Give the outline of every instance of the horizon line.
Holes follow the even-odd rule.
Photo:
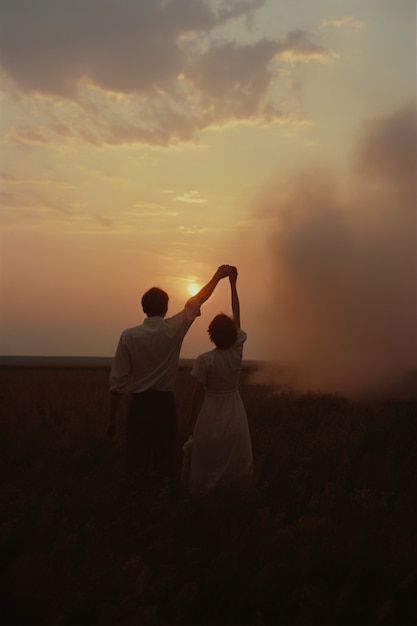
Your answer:
[[[112,356],[69,356],[47,355],[0,355],[0,366],[32,364],[40,364],[42,363],[51,364],[55,363],[60,364],[72,364],[76,363],[93,364],[95,363],[104,365],[108,364],[110,365],[114,357]],[[278,362],[261,359],[245,359],[244,357],[243,362],[246,364],[257,364],[271,362]],[[179,357],[179,364],[183,364],[187,362],[195,361],[197,357]]]

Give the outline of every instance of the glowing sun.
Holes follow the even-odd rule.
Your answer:
[[[190,296],[195,296],[193,295],[197,294],[200,289],[200,286],[196,283],[188,283],[187,288],[187,290]]]

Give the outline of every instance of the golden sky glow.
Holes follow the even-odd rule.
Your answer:
[[[201,286],[193,282],[190,282],[187,287],[188,294],[191,296],[193,296],[197,294],[201,287]]]
[[[312,232],[325,238],[325,266],[338,267],[350,294],[366,291],[351,263],[366,247],[367,236],[375,247],[373,258],[362,254],[363,275],[377,258],[388,258],[401,248],[406,258],[393,268],[403,275],[395,296],[413,311],[414,249],[404,232],[412,232],[415,197],[411,189],[415,160],[415,53],[415,1],[377,0],[153,0],[106,2],[47,0],[14,2],[0,0],[0,114],[1,254],[1,354],[112,355],[121,330],[144,319],[139,305],[141,294],[153,284],[164,288],[170,295],[169,313],[175,313],[198,285],[204,284],[222,262],[238,265],[243,327],[248,331],[246,358],[306,358],[320,349],[314,340],[331,322],[315,303],[318,292],[325,301],[332,281],[319,262],[323,253],[319,237],[308,255]],[[183,356],[190,357],[211,347],[205,331],[213,313],[231,311],[228,285],[221,284],[184,343]],[[361,322],[376,315],[384,299],[380,293],[376,304],[369,298],[364,311],[351,310],[352,323],[341,315],[343,330],[332,332],[346,348],[354,343],[351,332],[367,336]],[[397,319],[391,310],[380,336],[395,334]],[[399,349],[398,364],[409,367],[412,357]],[[345,245],[346,264],[340,269],[340,246]],[[381,343],[377,335],[368,349],[372,355]],[[338,348],[330,342],[326,350],[331,359]],[[379,361],[389,358],[391,341],[381,355]],[[352,364],[358,356],[352,347]]]

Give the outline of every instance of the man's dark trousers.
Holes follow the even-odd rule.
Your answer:
[[[158,478],[162,480],[172,479],[172,475],[176,443],[177,421],[174,394],[168,391],[148,390],[141,393],[133,393],[127,419],[127,461],[130,486],[135,490],[142,491],[150,468],[151,457],[153,462],[153,468]]]

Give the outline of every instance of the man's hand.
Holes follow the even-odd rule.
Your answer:
[[[230,282],[232,283],[236,283],[238,274],[237,268],[234,266],[230,266],[229,277]]]
[[[229,275],[230,267],[228,264],[226,264],[218,267],[216,274],[217,278],[221,279],[224,278]]]

